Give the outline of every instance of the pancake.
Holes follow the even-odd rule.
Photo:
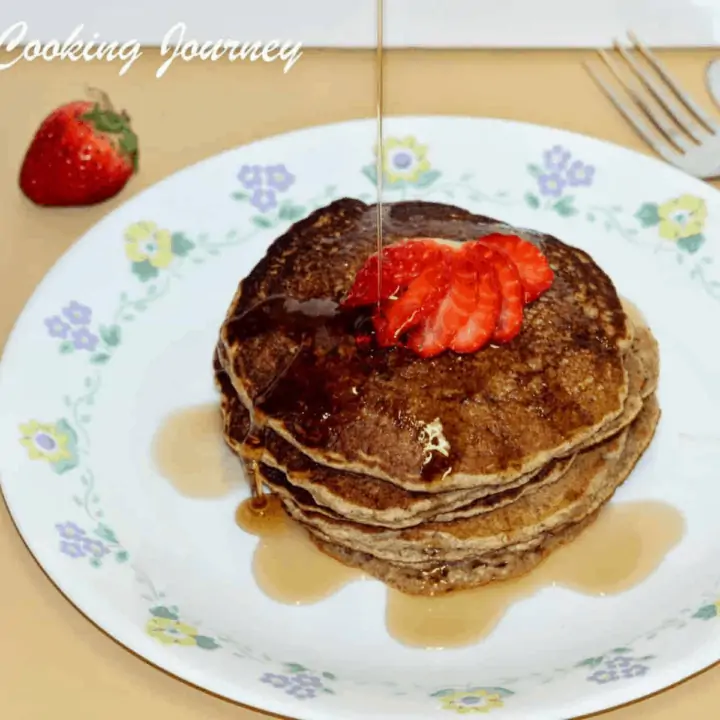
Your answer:
[[[536,473],[550,461],[570,454],[624,414],[630,387],[626,355],[634,337],[612,282],[587,254],[552,237],[513,229],[494,220],[447,205],[417,202],[395,203],[384,207],[384,234],[388,244],[409,237],[430,237],[464,241],[493,232],[517,233],[540,245],[557,276],[551,289],[527,308],[522,331],[511,343],[469,355],[444,354],[428,361],[402,349],[362,349],[355,341],[355,328],[368,320],[360,314],[336,313],[333,308],[346,294],[358,269],[375,249],[375,207],[346,198],[312,214],[274,242],[263,259],[240,285],[221,329],[219,360],[242,404],[253,410],[256,420],[319,465],[379,479],[413,492],[434,493],[506,486]],[[636,402],[621,422],[629,422],[639,408]]]
[[[356,567],[405,593],[427,595],[480,586],[490,582],[519,576],[531,570],[556,548],[570,541],[591,523],[619,485],[624,482],[652,440],[660,413],[655,398],[651,397],[636,421],[629,427],[623,449],[615,459],[611,458],[593,479],[587,483],[584,498],[585,514],[563,512],[563,519],[550,527],[548,514],[538,526],[539,532],[530,540],[518,543],[506,542],[495,548],[457,560],[427,560],[416,562],[394,562],[331,541],[319,533],[311,532],[311,539],[322,551],[349,566]],[[510,536],[517,537],[517,533],[511,530]]]
[[[345,512],[339,512],[331,506],[320,504],[314,495],[306,490],[284,472],[262,461],[255,467],[263,483],[274,493],[298,506],[302,511],[319,514],[336,521],[349,520],[356,523],[386,528],[409,528],[431,520],[444,522],[463,517],[471,517],[495,510],[560,479],[571,467],[574,456],[553,462],[522,485],[475,497],[471,494],[460,497],[455,493],[447,493],[454,497],[446,499],[444,494],[434,494],[422,499],[427,503],[434,502],[429,508],[418,514],[398,520],[388,520],[386,516],[396,514],[396,508],[391,506],[386,508],[374,498],[365,496],[363,492],[366,481],[383,482],[363,476],[358,476],[355,486],[355,495],[360,501],[351,506],[346,500]],[[330,495],[333,505],[337,506],[338,495]],[[387,503],[389,497],[385,496],[381,500]]]
[[[284,504],[291,517],[322,538],[389,561],[420,562],[433,558],[440,558],[444,561],[456,561],[531,540],[546,530],[544,524],[565,524],[565,515],[583,516],[587,499],[596,493],[594,480],[601,485],[604,479],[602,471],[612,460],[620,455],[626,438],[626,432],[578,455],[569,471],[558,481],[524,498],[489,513],[444,523],[430,521],[415,527],[397,530],[372,527],[341,519],[337,520],[313,511],[305,511],[292,501],[284,499]]]
[[[523,476],[504,486],[485,486],[475,489],[442,493],[425,493],[408,491],[379,479],[320,466],[270,430],[263,431],[261,442],[251,443],[247,441],[250,424],[249,413],[240,402],[224,372],[216,367],[216,381],[221,393],[221,409],[226,443],[235,454],[247,460],[261,461],[266,468],[262,479],[272,491],[294,498],[299,504],[334,517],[338,515],[360,522],[387,527],[409,527],[442,513],[442,519],[478,514],[512,502],[519,497],[559,478],[570,467],[573,457],[557,460],[531,476]]]
[[[474,588],[493,582],[516,578],[532,570],[555,549],[572,540],[597,518],[598,510],[581,521],[547,534],[540,538],[534,547],[515,552],[511,549],[487,554],[479,558],[455,563],[427,564],[423,567],[419,564],[404,564],[392,563],[358,551],[324,540],[320,537],[310,534],[310,539],[322,552],[348,566],[357,568],[381,581],[390,587],[410,595],[438,595],[454,591]]]
[[[574,451],[584,450],[591,447],[616,434],[632,422],[642,410],[644,393],[645,397],[649,394],[647,390],[653,384],[657,383],[650,378],[653,371],[653,366],[646,367],[645,362],[651,362],[652,358],[646,353],[641,353],[640,348],[649,331],[633,327],[634,336],[630,351],[625,355],[625,365],[628,375],[628,393],[621,414],[605,425],[592,436],[577,446]]]
[[[226,442],[235,453],[245,458],[258,460],[284,474],[265,472],[270,490],[295,500],[304,509],[325,513],[330,517],[341,516],[360,523],[398,528],[416,525],[430,518],[441,522],[491,511],[558,479],[568,468],[573,456],[551,463],[540,471],[528,476],[522,476],[503,486],[481,486],[475,489],[437,493],[412,492],[376,478],[342,471],[317,464],[271,430],[263,430],[263,441],[245,442],[250,427],[249,413],[240,402],[218,359],[215,366],[221,397]],[[625,361],[629,371],[629,394],[622,414],[587,442],[587,448],[617,433],[634,419],[642,406],[640,391],[647,385],[649,375],[636,355],[639,341],[650,331],[645,327],[636,329],[630,355]]]
[[[319,513],[305,510],[288,499],[282,500],[289,514],[321,539],[392,562],[421,562],[440,556],[445,563],[472,559],[478,555],[533,541],[540,536],[581,520],[609,499],[616,488],[623,481],[651,439],[660,414],[655,396],[650,396],[635,422],[618,435],[578,454],[569,470],[557,481],[492,512],[450,522],[427,522],[415,527],[399,530],[389,530],[331,518]],[[625,454],[625,447],[629,442],[629,450]],[[618,465],[618,458],[626,458]],[[627,471],[617,472],[618,467]]]
[[[657,388],[660,370],[660,360],[658,343],[644,317],[636,306],[624,297],[622,303],[627,315],[635,330],[632,346],[632,352],[640,361],[643,367],[645,375],[640,395],[645,398],[655,392]]]

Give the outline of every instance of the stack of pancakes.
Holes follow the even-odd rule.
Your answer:
[[[385,205],[383,225],[385,244],[421,237],[463,242],[494,232],[517,234],[539,245],[556,274],[551,289],[526,308],[522,331],[512,342],[463,356],[450,352],[425,360],[402,348],[382,349],[361,341],[367,318],[334,310],[351,287],[356,273],[376,248],[376,207],[346,198],[312,214],[274,242],[263,259],[240,285],[221,329],[215,357],[215,376],[222,398],[225,440],[261,483],[279,495],[289,516],[303,526],[322,551],[409,594],[433,594],[477,585],[522,574],[586,527],[629,474],[651,440],[660,414],[655,395],[659,367],[658,346],[639,313],[623,305],[610,279],[587,254],[547,235],[521,230],[452,206],[414,201]]]

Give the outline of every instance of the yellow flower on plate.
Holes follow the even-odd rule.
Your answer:
[[[147,221],[142,221],[129,226],[125,232],[125,251],[127,258],[132,262],[137,263],[148,261],[153,267],[161,269],[168,267],[173,260],[172,243],[172,236],[170,230],[159,229],[155,223]]]
[[[677,198],[667,201],[658,207],[659,225],[658,229],[660,236],[666,239],[676,241],[693,236],[698,235],[702,232],[707,216],[707,209],[704,199],[689,195],[683,195]]]
[[[388,182],[392,184],[402,182],[414,183],[425,173],[430,170],[430,164],[427,158],[427,146],[419,144],[413,135],[403,138],[387,138],[383,144],[383,153],[382,164]]]
[[[74,459],[71,444],[71,437],[54,424],[41,423],[31,419],[29,422],[21,424],[19,428],[21,435],[20,442],[26,449],[31,460],[42,459],[53,465]]]
[[[195,637],[198,633],[198,629],[174,619],[159,617],[154,617],[149,620],[146,625],[146,633],[151,637],[164,644],[175,644],[187,646],[196,645],[196,641]]]
[[[447,710],[454,711],[459,714],[485,714],[490,712],[495,709],[503,707],[504,703],[501,697],[498,693],[493,693],[483,689],[477,689],[466,691],[457,691],[452,694],[441,698],[442,709]]]

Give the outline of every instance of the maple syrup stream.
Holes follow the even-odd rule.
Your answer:
[[[382,198],[384,171],[383,117],[384,113],[384,78],[383,43],[384,0],[377,0],[376,9],[377,22],[376,31],[376,114],[377,133],[376,154],[376,208],[378,275],[377,285],[378,293],[378,305],[380,304],[382,281],[383,219]]]

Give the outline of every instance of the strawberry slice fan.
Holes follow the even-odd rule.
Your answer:
[[[373,320],[377,344],[383,347],[406,346],[422,357],[433,357],[447,350],[462,353],[477,352],[490,342],[507,343],[518,335],[522,327],[524,307],[549,289],[554,281],[553,271],[539,248],[516,235],[492,234],[454,247],[434,240],[416,239],[395,244],[383,250],[380,279],[377,253],[371,256],[358,273],[343,305],[348,308],[376,304]]]

